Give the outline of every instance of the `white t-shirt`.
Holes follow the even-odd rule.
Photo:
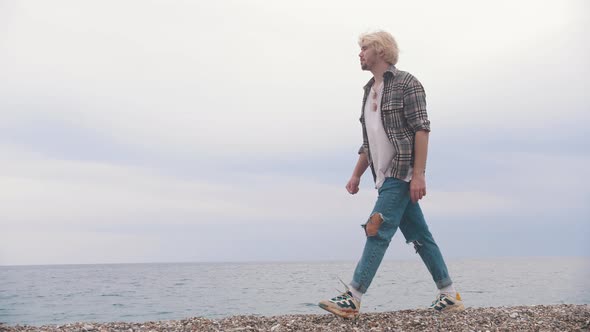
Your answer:
[[[367,99],[364,108],[365,125],[367,133],[372,162],[376,175],[376,190],[381,187],[386,177],[390,177],[392,173],[392,162],[396,152],[394,147],[386,135],[381,117],[381,101],[383,90],[383,82],[377,87],[373,86]],[[407,178],[402,180],[409,182],[411,179],[411,170]]]

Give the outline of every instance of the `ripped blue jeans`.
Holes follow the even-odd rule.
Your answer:
[[[418,203],[411,203],[409,192],[409,183],[392,177],[386,178],[378,193],[378,198],[371,215],[380,214],[382,218],[382,222],[376,234],[372,235],[367,234],[366,242],[362,256],[356,267],[351,285],[361,293],[365,293],[370,285],[383,258],[391,240],[399,227],[408,243],[413,243],[417,252],[420,256],[428,269],[438,289],[451,285],[452,281],[441,253],[430,232]]]

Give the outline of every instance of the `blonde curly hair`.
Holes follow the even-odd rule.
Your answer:
[[[390,64],[395,65],[398,61],[399,53],[399,49],[397,43],[391,34],[385,31],[378,31],[362,34],[359,38],[358,42],[361,47],[364,45],[374,47],[378,54],[382,54],[383,60]]]

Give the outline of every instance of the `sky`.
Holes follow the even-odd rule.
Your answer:
[[[585,133],[590,122],[590,48],[588,41],[590,3],[584,0],[524,1],[338,1],[334,0],[102,1],[0,1],[0,265],[172,262],[217,262],[358,260],[366,237],[361,227],[371,211],[377,194],[369,171],[364,175],[358,195],[349,195],[344,187],[353,170],[362,138],[359,120],[363,86],[372,75],[360,69],[358,39],[362,33],[383,29],[392,33],[401,47],[398,68],[414,74],[426,88],[431,131],[427,169],[427,196],[420,202],[431,230],[447,259],[522,256],[590,256],[590,140]],[[392,243],[385,259],[419,259],[399,231]]]

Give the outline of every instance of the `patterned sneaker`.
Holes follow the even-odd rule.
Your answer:
[[[455,298],[448,294],[439,294],[437,298],[433,301],[429,308],[438,312],[456,312],[463,311],[465,308],[460,295],[457,291]]]
[[[329,300],[323,300],[318,303],[319,307],[332,313],[343,318],[354,318],[358,316],[360,307],[360,301],[354,298],[352,294],[349,290],[348,286],[345,285],[346,291],[340,295]]]

